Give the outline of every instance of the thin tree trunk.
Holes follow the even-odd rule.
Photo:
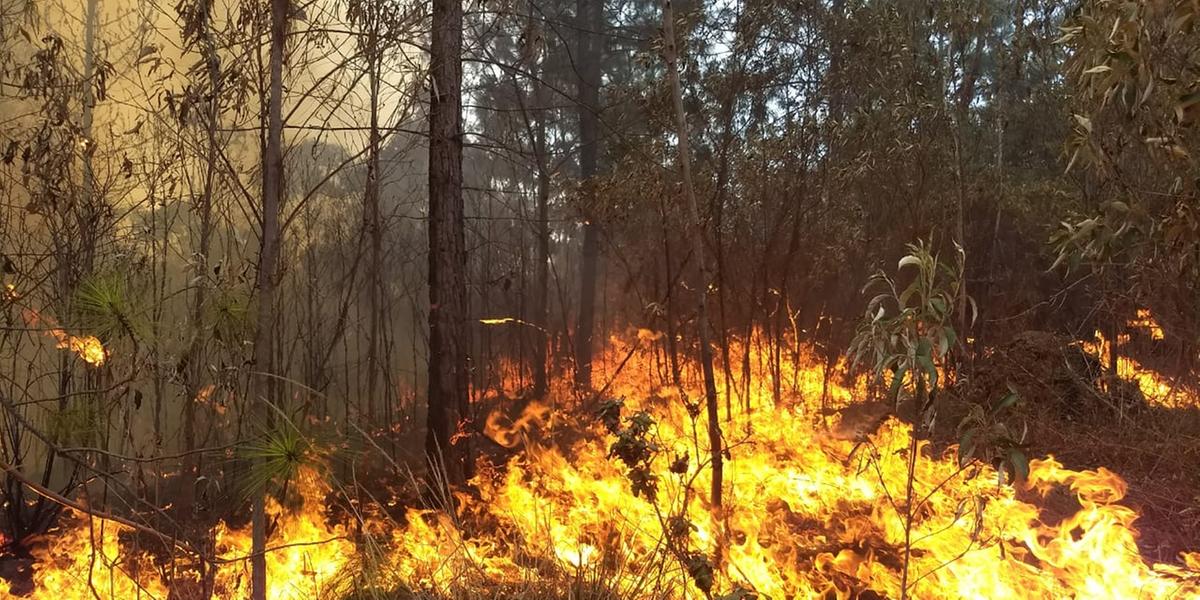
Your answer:
[[[595,213],[595,188],[591,180],[597,173],[598,151],[598,116],[601,55],[597,35],[603,24],[603,2],[595,0],[576,0],[576,13],[579,31],[576,65],[578,75],[579,141],[579,171],[585,197],[585,205],[581,265],[581,296],[575,337],[576,385],[583,389],[591,389],[592,380],[593,338],[595,322],[595,301],[599,256],[599,233]]]
[[[367,48],[369,99],[369,142],[365,196],[368,225],[371,245],[369,275],[369,310],[366,407],[365,414],[367,423],[374,423],[376,398],[381,369],[380,355],[382,320],[382,223],[380,205],[379,172],[380,164],[380,133],[378,119],[379,108],[380,54],[378,31],[380,25],[378,9],[368,9],[371,14],[369,18]]]
[[[537,170],[537,226],[536,281],[534,318],[540,329],[537,333],[533,359],[534,395],[540,399],[547,393],[548,384],[547,365],[547,349],[551,327],[549,315],[549,281],[550,235],[548,212],[550,189],[550,177],[547,165],[546,146],[546,92],[546,86],[540,81],[535,81],[535,110],[537,111],[534,147]]]
[[[956,185],[956,208],[955,231],[956,243],[966,252],[966,223],[967,195],[964,169],[965,164],[964,136],[970,115],[970,106],[976,95],[978,77],[981,70],[985,35],[982,28],[976,37],[976,45],[969,65],[963,64],[965,73],[958,94],[953,135]],[[968,299],[967,279],[965,272],[961,276],[959,293],[956,299],[957,321],[961,338],[965,341],[969,336],[971,325],[967,317]],[[969,369],[970,363],[969,347],[965,344],[961,347],[968,350],[964,363]]]
[[[83,77],[83,93],[81,127],[82,135],[90,140],[92,133],[94,110],[96,102],[94,91],[94,85],[96,57],[96,34],[99,26],[98,21],[99,0],[87,0],[85,12],[84,38]],[[83,170],[82,191],[84,195],[84,206],[90,208],[94,184],[94,175],[90,148],[95,146],[89,146],[89,150],[83,152]]]
[[[665,41],[663,47],[676,117],[678,140],[678,151],[683,189],[692,229],[694,252],[700,272],[700,281],[697,287],[697,321],[699,333],[700,355],[704,381],[709,440],[711,449],[712,473],[711,502],[718,510],[721,506],[723,462],[719,410],[715,379],[707,309],[707,299],[711,276],[705,257],[703,236],[704,230],[693,185],[691,169],[689,139],[678,69],[672,6],[670,0],[663,0],[662,6]]]
[[[191,311],[191,339],[184,358],[185,395],[182,413],[184,448],[188,455],[184,460],[180,503],[185,508],[191,507],[194,496],[194,479],[198,474],[199,456],[191,453],[196,447],[196,412],[204,370],[200,357],[204,342],[203,311],[206,299],[207,286],[205,282],[210,269],[209,260],[212,230],[212,206],[218,157],[217,132],[219,125],[221,85],[219,60],[212,37],[210,5],[204,4],[205,11],[200,20],[200,41],[208,75],[211,95],[206,132],[206,159],[204,182],[198,209],[200,222],[196,276],[199,282],[194,287]]]
[[[284,51],[286,41],[288,0],[270,0],[270,45],[266,143],[263,158],[263,186],[261,242],[256,284],[258,306],[254,342],[254,370],[249,379],[249,401],[254,408],[251,412],[259,418],[268,418],[270,413],[266,405],[274,396],[274,379],[270,376],[274,371],[273,323],[280,238],[280,211],[283,199],[282,114],[282,87]],[[264,552],[266,545],[265,489],[255,497],[252,510],[252,545],[251,566],[252,600],[265,600],[267,596],[266,564]]]
[[[429,323],[430,327],[426,450],[434,468],[444,468],[450,483],[462,483],[469,475],[469,456],[465,440],[451,445],[452,426],[457,432],[458,419],[466,418],[468,406],[467,337],[466,324],[467,302],[465,277],[466,259],[464,236],[464,217],[461,126],[462,30],[463,13],[461,0],[434,0],[432,17],[430,121],[429,161]]]
[[[672,273],[672,257],[668,226],[666,201],[665,197],[660,208],[664,260],[665,268],[665,279],[667,286],[665,292],[665,331],[667,338],[666,343],[672,385],[681,388],[681,374],[678,356],[676,325],[676,317],[677,313],[675,305],[674,292],[676,285],[675,277]]]

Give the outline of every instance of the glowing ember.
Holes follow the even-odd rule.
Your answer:
[[[336,598],[367,589],[410,592],[415,597],[578,597],[583,589],[604,589],[614,598],[698,599],[697,580],[710,577],[714,597],[741,588],[769,598],[851,598],[869,590],[882,597],[900,598],[909,428],[892,418],[860,444],[826,434],[822,409],[843,407],[863,393],[861,381],[845,384],[840,368],[829,374],[811,349],[801,348],[798,361],[775,373],[752,351],[748,386],[735,368],[732,421],[727,422],[726,504],[719,512],[707,504],[707,449],[689,405],[699,398],[696,365],[686,365],[683,389],[659,388],[661,340],[630,333],[628,345],[617,343],[597,366],[596,381],[609,382],[612,395],[625,398],[624,418],[645,410],[652,420],[648,435],[657,450],[648,462],[658,487],[653,501],[633,492],[626,466],[610,456],[614,440],[597,421],[588,400],[572,410],[567,382],[555,382],[548,406],[530,403],[517,419],[489,418],[488,434],[502,446],[524,449],[503,467],[482,466],[474,482],[479,497],[460,496],[458,514],[410,508],[402,524],[364,506],[361,528],[328,523],[324,509],[329,484],[314,471],[305,471],[295,484],[303,501],[297,510],[269,506],[274,526],[268,563],[271,599]],[[1148,565],[1137,552],[1136,513],[1121,504],[1125,483],[1109,470],[1071,472],[1052,458],[1031,461],[1029,480],[1018,489],[997,485],[997,474],[988,465],[959,466],[951,449],[940,455],[923,442],[917,469],[908,596],[915,598],[1200,598],[1199,554],[1182,556],[1182,565]],[[167,598],[166,587],[146,556],[117,559],[116,527],[94,545],[107,558],[90,563],[88,524],[77,522],[37,552],[36,599],[113,600],[141,597]],[[239,560],[218,566],[214,598],[247,598],[248,564]],[[220,528],[216,551],[227,560],[244,557],[250,549],[248,532]],[[1054,489],[1076,498],[1078,511],[1057,519],[1039,507]],[[669,539],[663,532],[683,523]],[[88,588],[88,572],[100,585]]]

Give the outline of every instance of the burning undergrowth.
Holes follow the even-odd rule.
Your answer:
[[[603,397],[575,395],[561,382],[545,401],[499,407],[482,428],[497,451],[485,454],[471,488],[456,497],[457,511],[393,507],[390,498],[355,503],[338,518],[329,518],[329,502],[343,491],[315,471],[303,471],[292,487],[294,507],[269,506],[274,526],[267,563],[271,598],[663,598],[926,598],[1073,597],[1170,598],[1200,596],[1200,554],[1186,554],[1170,565],[1150,564],[1139,554],[1135,512],[1121,503],[1127,487],[1118,475],[1105,469],[1073,472],[1052,458],[1029,461],[1026,480],[1011,485],[989,464],[959,460],[954,448],[919,442],[911,508],[904,506],[911,426],[894,418],[871,420],[870,435],[850,434],[837,410],[867,396],[866,381],[844,378],[844,364],[827,373],[823,361],[802,350],[777,374],[752,372],[748,385],[730,391],[731,405],[722,411],[726,458],[723,506],[711,505],[709,455],[693,369],[684,371],[682,388],[661,385],[659,348],[631,335],[628,341],[613,339],[602,380],[611,382]],[[36,545],[30,599],[247,597],[249,532],[220,526],[212,535],[212,556],[181,570],[159,556],[133,550],[123,524],[74,516]],[[906,512],[910,512],[907,590],[902,593]],[[770,378],[781,377],[794,392],[776,402]]]

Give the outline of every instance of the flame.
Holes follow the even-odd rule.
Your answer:
[[[542,425],[548,420],[551,410],[549,406],[537,401],[531,401],[522,411],[521,415],[515,420],[506,423],[507,419],[501,411],[494,411],[488,415],[485,423],[484,434],[501,446],[508,448],[515,448],[524,438],[526,432],[532,427]]]
[[[166,600],[170,595],[151,556],[122,549],[119,539],[130,530],[126,526],[101,519],[77,515],[60,534],[48,536],[49,542],[34,548],[33,555],[38,564],[33,576],[34,590],[30,600],[120,600],[141,598]],[[303,600],[323,597],[342,582],[338,577],[354,554],[354,547],[343,527],[325,524],[323,503],[328,487],[314,469],[302,469],[296,481],[302,500],[297,511],[288,512],[272,499],[267,500],[267,515],[277,528],[268,544],[267,563],[268,577],[273,583],[268,596],[272,600]],[[217,559],[222,565],[213,582],[214,598],[249,598],[250,530],[233,530],[222,524],[215,531]],[[195,571],[180,571],[180,579],[195,583],[199,577]],[[0,581],[0,591],[13,593],[4,583]]]
[[[295,511],[290,512],[268,496],[266,510],[269,522],[275,524],[274,534],[268,539],[266,556],[269,600],[305,600],[311,598],[337,597],[336,591],[344,582],[340,576],[355,554],[355,546],[343,525],[327,523],[325,516],[325,499],[331,487],[314,468],[302,468],[293,484],[299,492],[301,503]],[[248,598],[250,594],[250,563],[243,558],[251,556],[252,540],[249,529],[231,529],[222,524],[216,530],[216,547],[222,560],[234,561],[233,567],[220,570],[216,578],[216,596],[222,598]]]
[[[52,318],[43,315],[32,309],[27,308],[23,312],[26,321],[30,326],[35,327],[44,322],[47,328],[46,335],[55,339],[57,348],[71,351],[84,361],[94,366],[101,366],[108,360],[108,354],[102,343],[97,337],[89,335],[83,336],[75,336],[70,334],[56,324]]]
[[[473,484],[477,497],[459,494],[456,512],[410,508],[396,521],[380,506],[360,510],[361,524],[350,528],[325,514],[330,485],[316,470],[305,470],[296,483],[302,502],[294,509],[268,504],[274,526],[267,563],[271,599],[343,598],[354,575],[368,572],[374,590],[403,590],[416,597],[579,597],[589,584],[617,598],[697,599],[695,580],[663,535],[667,516],[682,516],[689,532],[676,541],[711,563],[714,596],[740,587],[770,598],[853,598],[865,592],[894,599],[901,596],[910,426],[889,418],[863,441],[826,434],[823,409],[843,408],[865,393],[864,380],[845,377],[845,365],[828,366],[814,349],[799,344],[780,370],[772,371],[764,339],[754,338],[731,352],[737,358],[749,349],[749,374],[731,366],[732,415],[721,414],[727,450],[723,508],[709,505],[704,427],[697,365],[687,363],[681,388],[662,386],[662,340],[633,331],[617,338],[596,365],[595,377],[625,402],[624,416],[644,410],[655,419],[650,433],[659,451],[648,464],[659,485],[654,500],[634,494],[624,464],[609,455],[613,440],[590,412],[590,399],[575,400],[568,381],[554,381],[547,404],[528,403],[517,419],[489,418],[485,430],[498,444],[522,450],[502,467],[482,463]],[[1016,487],[997,485],[997,473],[985,464],[960,468],[951,449],[942,452],[921,441],[915,473],[907,592],[911,598],[1200,598],[1200,553],[1182,555],[1180,565],[1149,565],[1137,551],[1136,512],[1121,504],[1126,483],[1109,470],[1071,471],[1052,458],[1031,461],[1028,481]],[[110,536],[93,542],[84,520],[51,535],[52,543],[36,552],[35,600],[121,600],[138,597],[167,597],[167,588],[148,556],[117,545],[118,525],[103,524]],[[218,566],[213,598],[248,598],[248,555],[249,532],[220,526],[216,532],[217,552],[233,563]],[[1051,493],[1074,498],[1077,510],[1064,516],[1048,509]],[[88,573],[97,573],[96,594],[87,586]],[[89,563],[90,545],[105,559]]]
[[[155,570],[147,555],[125,552],[120,547],[119,536],[128,529],[124,526],[101,519],[87,519],[76,516],[68,521],[65,528],[56,534],[52,531],[32,552],[39,565],[34,574],[35,591],[32,598],[39,599],[74,600],[92,597],[89,589],[102,590],[100,598],[167,598],[168,590],[155,575]],[[11,592],[1,581],[0,592]]]
[[[1200,404],[1200,400],[1194,397],[1157,372],[1144,366],[1136,360],[1128,356],[1117,355],[1117,376],[1137,384],[1144,398],[1151,404],[1171,408],[1183,408]],[[1126,322],[1126,330],[1141,330],[1153,340],[1164,340],[1164,332],[1148,309],[1137,309],[1136,317]],[[1106,361],[1112,344],[1100,330],[1094,332],[1094,341],[1084,341],[1079,345],[1086,351]],[[1131,336],[1127,333],[1117,334],[1118,347],[1129,342]]]
[[[1152,340],[1164,340],[1164,332],[1161,326],[1157,322],[1149,309],[1141,308],[1136,311],[1136,317],[1126,325],[1130,328],[1142,329],[1148,333]]]

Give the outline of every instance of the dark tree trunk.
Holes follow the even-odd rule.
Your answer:
[[[595,211],[596,205],[595,188],[591,181],[597,172],[598,150],[598,116],[601,54],[598,33],[603,24],[603,2],[598,0],[577,0],[576,16],[579,27],[576,66],[578,77],[579,139],[579,164],[585,199],[585,204],[581,266],[581,296],[575,337],[576,383],[582,389],[590,388],[592,383],[593,337],[595,321],[595,298],[599,256],[599,234]]]
[[[545,85],[539,81],[533,84],[538,87],[535,92],[537,116],[535,148],[538,172],[537,177],[537,235],[535,309],[534,318],[541,329],[537,332],[533,360],[534,395],[540,398],[546,394],[548,386],[547,361],[547,349],[550,337],[549,300],[549,281],[550,235],[548,208],[550,189],[550,176],[547,164],[546,143]]]
[[[467,416],[468,392],[466,315],[467,311],[464,218],[461,121],[462,37],[463,10],[461,0],[434,0],[432,19],[429,166],[429,322],[430,328],[426,451],[434,467],[445,469],[449,483],[462,483],[469,475],[469,457],[466,440],[451,444],[451,436],[458,431],[459,420]]]

